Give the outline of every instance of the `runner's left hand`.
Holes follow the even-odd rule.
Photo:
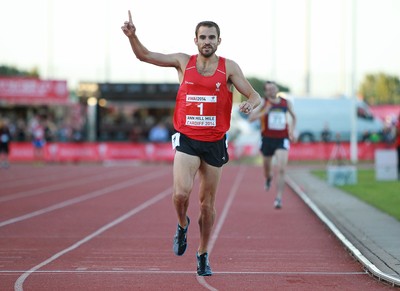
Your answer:
[[[249,114],[251,113],[253,109],[253,105],[249,102],[247,101],[243,101],[239,106],[239,111],[245,113],[245,114]]]

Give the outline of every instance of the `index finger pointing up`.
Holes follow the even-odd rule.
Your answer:
[[[130,10],[128,10],[129,22],[129,23],[133,23],[132,20],[132,18]]]

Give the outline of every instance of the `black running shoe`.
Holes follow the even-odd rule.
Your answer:
[[[205,254],[199,255],[198,253],[196,254],[197,260],[197,274],[200,276],[210,276],[212,275],[212,271],[210,266],[209,263],[208,257],[208,253],[203,253]]]
[[[267,178],[267,179],[265,183],[265,190],[268,191],[270,189],[271,185],[272,177],[271,177]]]
[[[187,245],[187,236],[186,236],[189,224],[190,224],[190,220],[188,216],[187,218],[187,226],[184,228],[183,228],[178,224],[175,236],[174,235],[173,245],[173,249],[174,253],[178,256],[182,256],[185,253]]]
[[[282,203],[281,199],[277,197],[274,202],[274,205],[275,209],[281,209],[282,207]]]

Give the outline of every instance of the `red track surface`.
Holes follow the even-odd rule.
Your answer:
[[[267,194],[263,189],[263,180],[260,167],[229,165],[225,167],[217,198],[217,218],[210,247],[210,260],[214,273],[213,277],[197,277],[195,255],[199,238],[197,223],[191,224],[188,235],[188,248],[184,256],[176,257],[172,251],[172,239],[176,226],[176,218],[171,199],[172,165],[124,166],[107,167],[95,165],[51,165],[39,167],[23,165],[14,165],[9,169],[0,171],[0,290],[389,290],[393,288],[377,281],[364,272],[361,265],[352,258],[337,239],[292,191],[287,187],[281,211],[272,208],[274,188]],[[192,194],[189,215],[195,223],[198,214],[197,188]]]

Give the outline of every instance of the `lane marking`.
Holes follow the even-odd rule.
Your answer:
[[[103,180],[106,178],[112,178],[120,176],[125,174],[128,175],[131,173],[125,171],[123,174],[117,172],[98,174],[88,178],[83,178],[79,180],[74,179],[63,183],[59,183],[54,185],[47,186],[40,188],[36,188],[26,191],[19,192],[15,194],[11,194],[6,196],[0,197],[0,203],[27,197],[34,196],[46,193],[51,191],[58,190],[63,190],[67,188],[75,187],[81,185],[86,184],[89,182],[94,182],[99,180]]]
[[[214,231],[210,240],[208,250],[209,254],[211,253],[217,239],[221,230],[234,199],[238,191],[238,189],[243,178],[244,177],[245,167],[241,166],[238,172],[228,196],[228,197]],[[219,291],[214,286],[209,285],[203,276],[197,276],[197,280],[200,285],[211,291]]]
[[[22,177],[20,176],[15,176],[12,180],[4,181],[4,189],[12,188],[18,186],[29,186],[33,184],[37,184],[38,182],[43,183],[52,182],[56,182],[61,174],[65,178],[74,179],[77,177],[77,173],[68,171],[67,174],[59,168],[52,169],[53,171],[44,170],[39,173],[34,170],[36,170],[33,166],[30,170],[29,179],[24,172]],[[85,171],[78,173],[78,175],[86,174],[90,175],[95,173],[89,172],[86,168]],[[38,175],[33,175],[33,173],[36,174]]]
[[[172,187],[169,188],[158,194],[152,198],[128,212],[116,219],[100,228],[96,231],[85,237],[79,241],[67,248],[55,254],[51,257],[44,261],[38,264],[22,274],[16,281],[14,285],[14,291],[22,291],[24,282],[29,276],[31,274],[35,272],[39,269],[49,264],[59,258],[65,254],[74,250],[80,246],[98,236],[109,229],[113,227],[126,220],[132,216],[138,213],[156,203],[172,193]]]
[[[220,217],[213,233],[209,243],[209,252],[211,253],[212,250],[218,237],[226,218],[234,199],[238,191],[238,189],[242,180],[244,176],[245,168],[241,166],[233,184],[228,196],[228,198],[220,215]]]
[[[301,188],[294,180],[287,176],[286,177],[286,181],[288,184],[294,191],[304,202],[317,216],[334,234],[357,259],[371,274],[392,284],[393,285],[400,286],[400,279],[389,274],[383,272],[365,257],[356,246],[354,246],[336,226],[319,208],[307,195]]]
[[[196,272],[192,271],[168,270],[167,271],[155,270],[37,270],[33,273],[38,274],[103,274],[153,274],[157,275],[170,274],[183,274],[196,275]],[[212,273],[216,274],[223,275],[307,275],[314,276],[312,275],[325,276],[335,276],[339,275],[342,276],[367,275],[369,276],[367,272],[293,272],[287,271],[283,272],[253,271],[247,271],[243,272],[239,271],[218,271]],[[0,274],[19,274],[27,272],[25,271],[6,271],[2,270]]]
[[[147,174],[128,181],[122,183],[118,183],[102,189],[93,191],[81,196],[64,201],[29,213],[0,222],[0,227],[2,227],[25,220],[53,211],[75,204],[91,199],[123,189],[134,185],[140,183],[148,181],[158,177],[168,172],[164,170],[159,171],[154,173]]]

